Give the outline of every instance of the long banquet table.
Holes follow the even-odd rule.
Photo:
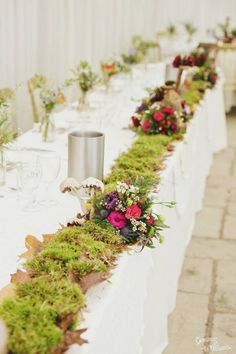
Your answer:
[[[159,211],[166,216],[166,221],[170,228],[165,231],[165,242],[153,250],[145,249],[140,253],[135,250],[121,255],[110,279],[89,290],[87,294],[87,309],[84,315],[84,320],[80,327],[88,329],[83,336],[90,342],[82,346],[74,345],[68,350],[68,354],[161,354],[168,343],[167,323],[169,315],[174,308],[178,281],[186,247],[190,239],[196,212],[200,209],[206,180],[214,153],[226,147],[226,132],[224,106],[222,90],[224,79],[220,76],[215,88],[206,92],[205,96],[196,111],[193,119],[189,124],[184,140],[176,143],[174,153],[165,159],[165,167],[161,174],[161,182],[158,190],[151,197],[166,201],[176,200],[177,206],[173,209],[158,207]],[[0,289],[10,282],[10,273],[14,273],[21,264],[17,256],[25,250],[24,239],[27,234],[32,234],[38,237],[44,233],[56,232],[61,222],[63,224],[68,217],[73,217],[78,210],[77,201],[70,196],[60,194],[58,185],[67,174],[67,133],[57,135],[55,143],[43,144],[39,133],[31,131],[19,138],[16,151],[10,153],[9,158],[17,160],[26,158],[32,160],[40,153],[37,149],[46,149],[56,151],[61,155],[61,172],[56,182],[52,187],[52,193],[59,203],[54,207],[44,208],[38,212],[27,213],[22,210],[20,192],[13,189],[14,177],[9,173],[6,187],[0,189],[0,209]],[[133,78],[128,81],[120,92],[110,94],[99,113],[103,118],[100,128],[106,134],[105,161],[105,174],[109,171],[114,160],[122,151],[126,151],[135,138],[134,133],[127,129],[129,118],[137,104],[136,100],[145,95],[144,87],[160,85],[164,80],[164,64],[155,64],[144,70],[137,70]],[[73,110],[68,109],[58,113],[56,119],[59,126],[72,122],[76,114]]]

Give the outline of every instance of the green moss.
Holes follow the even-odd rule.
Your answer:
[[[51,350],[59,345],[63,338],[63,332],[55,325],[56,319],[56,312],[44,304],[34,305],[28,299],[13,299],[9,300],[5,300],[3,304],[0,307],[0,317],[4,320],[7,325],[9,333],[9,337],[8,346],[9,352],[16,354],[34,354],[38,353],[43,354],[48,354]]]
[[[121,248],[124,243],[124,240],[115,232],[113,227],[111,226],[106,222],[100,222],[102,221],[96,222],[95,220],[91,220],[86,223],[83,227],[83,231],[88,234],[92,235],[92,237],[96,240],[101,241],[107,244],[114,246],[114,250],[116,247]]]
[[[59,279],[56,277],[46,275],[46,276],[37,277],[28,282],[17,285],[16,292],[18,297],[28,299],[32,304],[39,305],[45,304],[53,308],[59,317],[62,318],[66,315],[72,313],[77,313],[81,308],[85,306],[85,301],[84,296],[79,286],[75,284],[72,284],[70,280],[65,278]]]
[[[73,270],[81,276],[92,271],[107,271],[107,265],[112,263],[115,257],[116,252],[114,252],[109,245],[103,242],[95,240],[92,236],[87,233],[84,233],[83,229],[78,227],[66,228],[57,233],[53,242],[50,242],[42,251],[26,264],[26,268],[36,276],[48,274],[58,274],[65,275],[72,270]]]
[[[77,245],[71,244],[73,243],[63,242],[59,242],[55,239],[56,240],[52,242],[41,252],[41,256],[59,261],[65,264],[72,260],[81,256],[81,248]]]
[[[198,90],[190,90],[192,91],[187,91],[182,94],[181,96],[192,109],[196,103],[197,105],[200,101],[202,96],[201,95]]]
[[[142,134],[140,135],[127,152],[120,155],[116,161],[114,166],[111,172],[106,179],[106,184],[114,184],[117,180],[124,181],[134,181],[138,177],[142,177],[155,183],[159,182],[159,177],[156,171],[161,167],[163,155],[166,150],[166,146],[175,138],[161,135],[157,135],[149,136]]]
[[[65,276],[67,270],[61,262],[54,260],[53,260],[49,258],[47,259],[40,254],[39,254],[25,264],[24,267],[31,273],[35,276],[45,275],[46,274],[54,276],[58,276],[60,278],[61,276]]]
[[[80,279],[87,274],[93,272],[106,272],[108,271],[108,267],[106,266],[102,260],[96,259],[91,260],[86,258],[84,258],[70,262],[69,266],[68,264],[69,270],[70,270],[74,272],[79,279]]]

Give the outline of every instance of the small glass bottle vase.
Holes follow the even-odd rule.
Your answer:
[[[55,138],[55,125],[54,118],[52,113],[46,113],[42,120],[41,127],[42,140],[45,142],[54,142]]]
[[[5,153],[4,148],[3,150],[0,146],[0,186],[1,186],[5,185],[6,179],[6,166]]]
[[[87,93],[87,91],[80,90],[80,93],[78,105],[78,111],[81,112],[87,111],[89,108]]]

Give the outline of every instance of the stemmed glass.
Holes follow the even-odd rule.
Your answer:
[[[56,179],[59,173],[60,169],[60,162],[61,164],[60,156],[55,152],[44,152],[46,153],[42,153],[37,156],[37,161],[39,164],[41,168],[42,172],[42,178],[41,180],[44,186],[44,191],[45,195],[44,199],[42,199],[38,202],[42,205],[49,206],[56,205],[57,203],[58,202],[51,197],[51,192],[50,188],[49,188]]]
[[[29,201],[23,208],[24,211],[37,211],[39,210],[39,206],[36,201],[36,192],[39,186],[41,178],[41,169],[38,163],[23,163],[18,166],[18,180],[19,186],[22,192],[28,195],[28,196],[30,200]]]

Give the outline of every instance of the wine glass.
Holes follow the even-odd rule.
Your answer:
[[[52,198],[51,195],[51,189],[49,188],[56,179],[58,175],[60,170],[60,166],[61,162],[60,157],[56,152],[53,152],[49,151],[51,152],[46,152],[42,153],[37,156],[37,161],[39,164],[41,168],[42,172],[42,178],[41,180],[44,186],[44,191],[45,195],[44,199],[43,199],[38,202],[42,205],[49,206],[56,205],[57,201]]]
[[[18,167],[18,180],[19,186],[22,192],[28,196],[29,200],[29,201],[23,208],[24,211],[37,211],[40,209],[38,204],[36,201],[36,192],[39,186],[41,178],[41,171],[40,167],[38,163],[21,163]]]

